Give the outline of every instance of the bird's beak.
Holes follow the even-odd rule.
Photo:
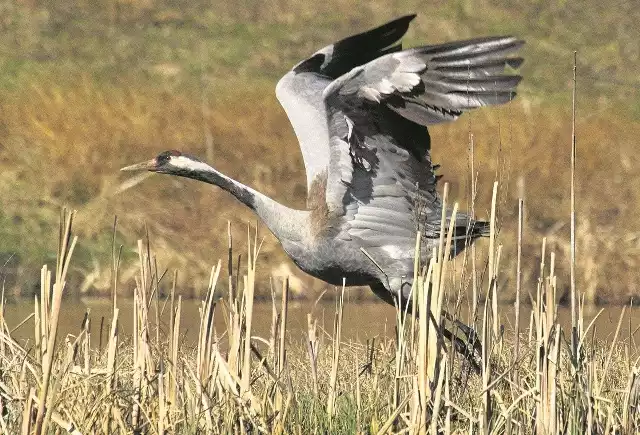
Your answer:
[[[153,171],[157,168],[157,164],[156,159],[153,159],[148,161],[135,164],[121,168],[121,171],[142,171],[144,170]]]

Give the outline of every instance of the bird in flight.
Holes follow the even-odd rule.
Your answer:
[[[457,119],[465,111],[484,106],[506,103],[513,99],[521,76],[505,73],[505,67],[518,68],[524,59],[510,56],[525,43],[513,37],[489,37],[404,49],[399,41],[416,15],[409,15],[394,20],[374,29],[349,37],[323,48],[293,67],[276,85],[276,94],[287,114],[300,144],[306,172],[308,206],[303,210],[292,209],[221,173],[203,161],[178,151],[166,151],[149,161],[126,167],[121,170],[145,170],[195,179],[221,187],[255,212],[280,242],[284,250],[301,270],[332,285],[367,286],[384,301],[404,307],[409,303],[414,270],[414,254],[418,230],[422,236],[421,260],[426,263],[439,243],[443,204],[436,188],[438,178],[431,159],[428,126]],[[488,223],[472,219],[464,213],[456,213],[451,256],[456,255],[475,239],[487,233]],[[458,349],[467,349],[449,329],[442,332],[453,340]],[[459,322],[454,323],[469,340],[474,331]],[[450,225],[451,210],[446,210],[446,227]]]

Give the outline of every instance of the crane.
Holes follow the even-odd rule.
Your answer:
[[[414,254],[417,232],[422,235],[422,260],[426,263],[439,243],[443,203],[437,191],[436,167],[431,160],[428,126],[457,119],[465,111],[484,106],[506,103],[512,100],[521,76],[505,73],[506,66],[516,70],[524,60],[511,55],[525,43],[513,37],[489,37],[404,49],[399,41],[416,15],[407,15],[365,32],[348,37],[323,48],[296,65],[279,80],[275,93],[284,108],[297,136],[305,165],[307,186],[307,208],[302,210],[290,208],[223,174],[196,157],[174,150],[163,152],[152,160],[125,167],[124,171],[144,170],[189,178],[219,186],[255,212],[278,240],[288,255],[302,271],[333,285],[368,286],[385,302],[407,308],[409,303],[414,271]],[[456,213],[451,256],[456,255],[477,238],[487,234],[489,223],[472,219],[464,213]],[[479,344],[472,329],[447,315],[450,326],[442,331],[466,355],[479,351]],[[450,209],[445,214],[448,226],[452,217]],[[451,330],[456,327],[465,337]]]

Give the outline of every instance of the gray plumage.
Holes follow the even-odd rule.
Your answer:
[[[220,186],[255,211],[279,240],[287,253],[302,270],[329,283],[339,285],[345,277],[347,285],[369,285],[376,294],[391,304],[397,294],[407,304],[413,274],[415,241],[418,229],[424,235],[422,257],[427,260],[440,235],[442,204],[436,189],[437,180],[430,154],[430,138],[426,126],[454,120],[465,111],[484,106],[505,103],[513,99],[520,76],[504,74],[505,67],[518,68],[523,59],[509,56],[524,43],[512,37],[490,37],[403,50],[399,42],[415,15],[400,18],[364,33],[352,36],[320,50],[298,64],[281,79],[276,87],[276,95],[287,113],[300,143],[307,177],[308,198],[306,210],[293,210],[224,175],[197,159],[174,151],[164,153],[149,162],[131,166],[123,169],[144,169],[192,178]],[[470,242],[487,232],[487,224],[457,213],[452,256],[458,253]],[[377,266],[363,251],[375,260]]]

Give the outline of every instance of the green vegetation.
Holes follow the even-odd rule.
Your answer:
[[[492,181],[501,183],[499,226],[504,237],[514,234],[517,197],[525,193],[527,213],[524,248],[526,257],[536,257],[541,236],[558,252],[560,270],[568,258],[568,170],[570,135],[570,91],[572,51],[578,49],[578,279],[588,290],[588,300],[622,302],[640,293],[635,272],[638,266],[639,164],[636,138],[640,135],[637,72],[640,10],[627,0],[612,6],[596,0],[581,2],[492,0],[357,2],[327,1],[313,4],[283,0],[269,4],[246,0],[227,5],[201,1],[131,0],[49,2],[0,0],[0,196],[2,200],[0,262],[11,258],[4,269],[10,293],[27,295],[37,288],[39,276],[30,272],[52,257],[55,248],[46,236],[55,225],[59,207],[65,204],[80,211],[76,226],[84,247],[69,275],[79,281],[98,264],[108,264],[114,215],[119,217],[117,242],[125,245],[149,231],[162,264],[183,271],[181,277],[194,293],[206,286],[209,266],[225,248],[227,219],[238,229],[256,218],[218,189],[195,182],[155,176],[121,192],[125,179],[117,169],[174,147],[202,156],[228,174],[290,205],[304,207],[303,168],[295,137],[273,91],[277,79],[295,62],[334,40],[405,13],[419,13],[407,36],[406,45],[507,32],[526,39],[523,89],[515,102],[500,109],[479,111],[452,124],[431,128],[435,159],[463,208],[470,208],[469,132],[473,133],[479,185],[476,214],[487,216]],[[287,261],[274,239],[268,236],[263,249],[261,281],[267,282],[270,270]],[[107,268],[86,290],[99,294],[109,291]],[[504,246],[504,267],[515,270],[513,246]],[[501,298],[513,301],[513,284],[501,281]],[[525,282],[535,286],[535,274],[525,270]],[[126,260],[122,266],[130,276],[134,266]],[[310,291],[325,287],[307,279]],[[135,251],[124,249],[125,260],[135,256]],[[567,288],[562,285],[558,294],[566,298]]]

